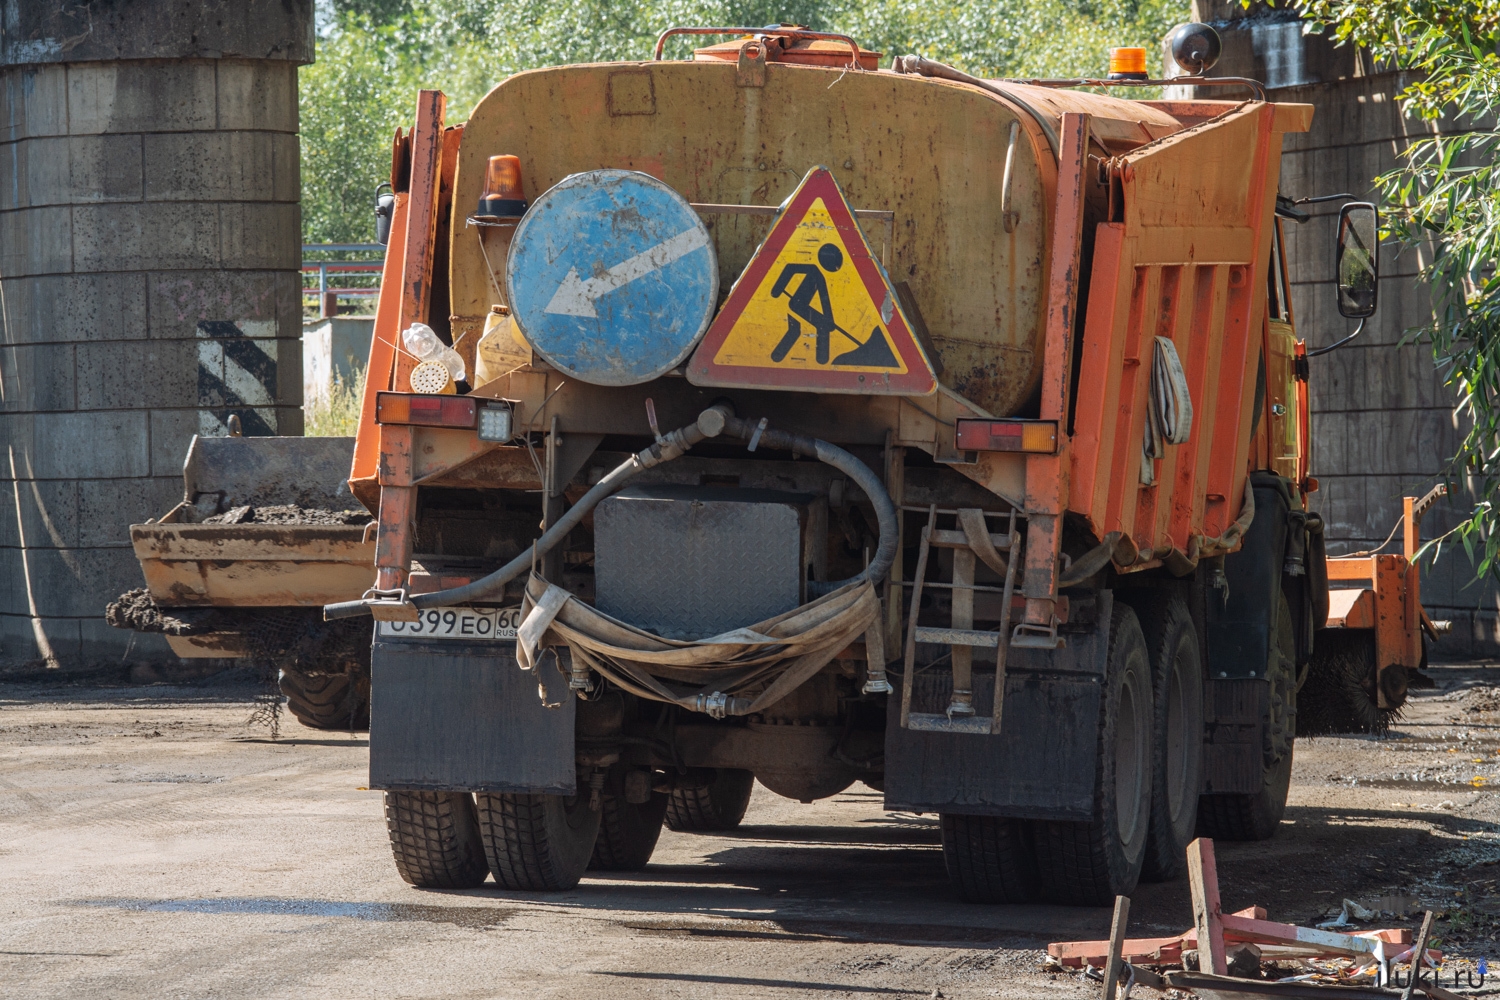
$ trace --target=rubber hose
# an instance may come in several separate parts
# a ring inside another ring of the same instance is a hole
[[[695,444],[720,433],[728,417],[728,407],[722,404],[703,411],[695,423],[668,434],[660,441],[623,462],[603,478],[593,487],[534,543],[535,557],[539,557],[560,543],[599,502],[621,489],[632,477],[647,469],[679,457]],[[502,593],[506,584],[531,568],[534,551],[527,550],[497,570],[464,586],[413,596],[410,602],[419,609],[465,604]]]
[[[875,510],[878,524],[879,538],[876,553],[866,570],[846,580],[831,582],[808,581],[809,594],[819,596],[864,579],[879,581],[888,573],[894,562],[898,541],[898,521],[896,508],[882,482],[869,467],[848,451],[820,439],[768,428],[760,432],[758,444],[813,457],[843,472],[866,494]],[[730,416],[725,422],[725,433],[749,440],[755,436],[760,422]]]
[[[897,56],[892,67],[896,73],[912,74],[964,83],[993,94],[1020,107],[1030,115],[1043,131],[1055,158],[1060,155],[1060,142],[1052,117],[1043,114],[1015,91],[996,82],[984,80],[963,72],[951,66],[917,55]]]
[[[733,417],[728,404],[720,404],[703,411],[696,422],[664,436],[662,440],[619,465],[595,485],[527,550],[500,568],[464,586],[412,596],[409,601],[419,610],[465,604],[502,594],[505,586],[531,568],[532,561],[559,544],[599,502],[621,489],[631,478],[643,471],[681,456],[693,445],[726,432],[746,440],[753,438],[760,423]],[[863,490],[875,508],[880,538],[874,558],[865,571],[841,582],[808,582],[809,592],[817,597],[862,579],[881,580],[894,562],[898,539],[896,509],[879,478],[859,459],[847,451],[820,439],[767,428],[760,433],[759,443],[778,450],[785,450],[814,457],[844,473]],[[368,614],[370,608],[362,601],[328,605],[324,609],[324,620]]]

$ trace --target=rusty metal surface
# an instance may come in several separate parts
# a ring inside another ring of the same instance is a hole
[[[131,540],[153,599],[162,606],[215,606],[238,607],[309,606],[357,599],[370,584],[375,543],[364,541],[364,526],[142,524],[131,527]]]
[[[583,65],[522,73],[502,83],[474,108],[459,155],[455,206],[478,198],[488,155],[520,155],[526,196],[533,199],[570,173],[608,167],[645,171],[698,203],[777,205],[818,163],[830,167],[855,209],[893,210],[895,233],[888,266],[892,280],[908,282],[944,365],[943,382],[990,413],[1011,414],[1032,396],[1039,377],[1051,153],[1034,122],[992,96],[969,87],[882,72],[847,72],[772,63],[763,89],[735,86],[735,65],[724,62]],[[452,313],[483,316],[497,295],[478,241],[492,263],[505,259],[509,230],[455,228],[451,256]],[[730,288],[767,232],[767,221],[753,216],[717,215],[707,219],[719,260],[721,290]],[[1023,124],[1011,196],[1019,224],[1008,234],[1000,216],[1001,184],[1011,122]]]
[[[193,504],[215,494],[220,512],[239,506],[281,504],[338,511],[357,508],[358,502],[350,492],[346,481],[355,439],[342,437],[193,437],[183,468],[185,500]]]

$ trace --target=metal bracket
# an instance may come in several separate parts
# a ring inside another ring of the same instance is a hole
[[[1018,648],[1057,649],[1066,648],[1066,640],[1058,634],[1057,620],[1054,615],[1050,625],[1044,626],[1022,622],[1016,626],[1012,636],[1011,645]]]
[[[378,621],[391,621],[416,622],[420,620],[420,612],[410,601],[406,587],[393,590],[369,589],[363,594],[361,599],[368,607],[373,618]]]
[[[992,731],[992,720],[989,716],[963,715],[951,717],[943,714],[911,712],[908,717],[907,729],[919,731],[944,732],[980,735],[990,735]]]
[[[763,88],[766,83],[766,46],[760,38],[753,38],[744,42],[739,49],[736,72],[736,86],[742,88]]]

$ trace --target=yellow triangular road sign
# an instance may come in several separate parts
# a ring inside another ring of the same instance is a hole
[[[801,182],[743,272],[688,365],[688,379],[695,384],[836,392],[924,395],[936,391],[935,377],[889,282],[855,222],[851,209],[828,169],[816,166]]]

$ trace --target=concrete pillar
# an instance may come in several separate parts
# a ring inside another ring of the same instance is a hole
[[[297,66],[313,58],[313,0],[117,0],[107,5],[71,0],[0,0],[0,491],[0,668],[40,664],[71,669],[169,658],[165,644],[106,626],[104,604],[142,580],[129,543],[128,526],[167,511],[180,497],[182,460],[192,434],[224,434],[228,414],[238,412],[248,434],[301,434],[300,248]]]
[[[1330,555],[1378,547],[1401,517],[1403,494],[1420,496],[1439,481],[1461,438],[1454,391],[1445,386],[1428,345],[1400,344],[1404,331],[1430,320],[1430,301],[1417,276],[1421,261],[1416,253],[1382,248],[1379,310],[1356,341],[1311,362],[1312,472],[1322,486],[1311,502],[1326,518]],[[1397,98],[1414,78],[1409,73],[1375,72],[1369,56],[1319,36],[1305,36],[1294,11],[1257,3],[1247,10],[1236,0],[1193,0],[1194,17],[1215,25],[1224,41],[1224,55],[1210,75],[1249,76],[1268,84],[1270,100],[1314,105],[1312,131],[1285,137],[1280,191],[1291,198],[1346,192],[1379,203],[1372,179],[1398,165],[1400,153],[1415,137],[1459,128],[1452,120],[1433,123],[1404,117]],[[1333,254],[1339,203],[1307,206],[1314,218],[1305,224],[1286,224],[1288,265],[1297,330],[1312,348],[1329,344],[1353,331],[1357,322],[1340,317],[1336,308]],[[1500,656],[1499,596],[1493,584],[1472,584],[1473,567],[1460,549],[1450,549],[1422,579],[1423,599],[1431,618],[1453,620],[1455,632],[1432,649],[1434,658]],[[1449,530],[1472,505],[1472,496],[1456,496],[1438,504],[1422,522],[1424,540]],[[1401,551],[1399,532],[1387,551]],[[1198,96],[1225,96],[1199,87]]]

